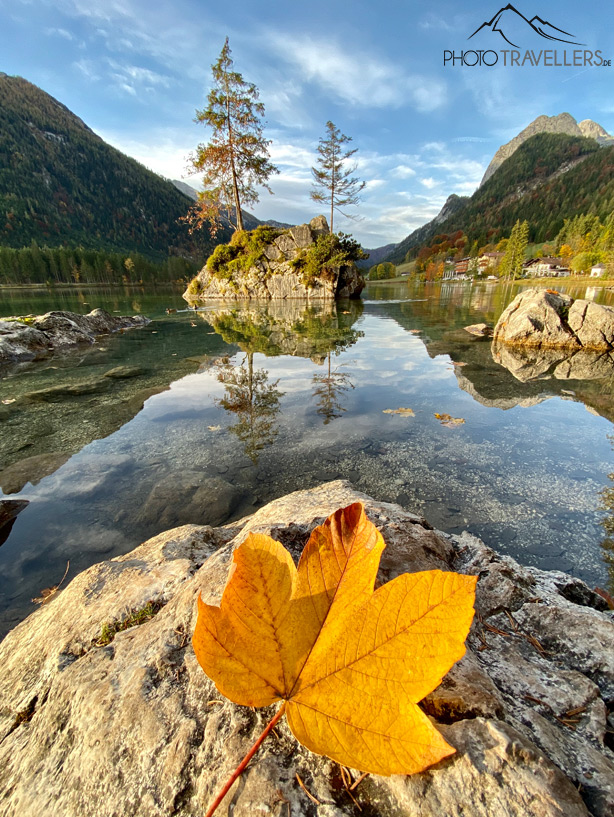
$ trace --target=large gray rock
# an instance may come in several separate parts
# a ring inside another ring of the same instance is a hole
[[[0,645],[0,816],[29,817],[48,812],[56,817],[154,817],[203,814],[213,797],[275,710],[256,711],[224,701],[197,664],[190,642],[198,592],[210,603],[218,602],[227,578],[232,548],[251,530],[269,533],[284,543],[296,559],[314,525],[336,509],[360,498],[387,542],[378,579],[385,582],[406,571],[436,568],[478,575],[476,615],[465,656],[422,704],[458,753],[423,773],[409,777],[368,777],[351,793],[365,813],[391,817],[610,817],[614,812],[614,757],[607,719],[614,703],[614,619],[602,600],[581,582],[563,574],[539,572],[496,554],[471,535],[451,536],[434,531],[422,518],[391,504],[376,502],[339,481],[273,501],[244,522],[221,528],[188,526],[161,534],[125,556],[96,565],[80,574],[53,600],[12,631]],[[338,765],[297,745],[283,720],[224,800],[218,814],[251,817],[256,814],[332,817],[361,814],[343,787]],[[117,621],[151,601],[161,608],[150,621],[119,633],[108,646],[97,646],[103,624]],[[310,802],[296,781],[297,772],[320,805]]]
[[[7,361],[30,360],[44,357],[51,353],[51,341],[46,334],[30,325],[16,321],[0,320],[0,364]]]
[[[296,226],[276,237],[272,243],[263,248],[263,257],[256,264],[235,279],[219,278],[205,266],[190,284],[183,297],[192,305],[211,300],[289,300],[293,299],[312,300],[343,298],[358,298],[366,281],[354,263],[327,267],[319,277],[307,284],[303,282],[301,272],[294,269],[290,263],[312,245],[318,236],[330,232],[324,216],[318,216],[309,223]]]
[[[0,321],[0,364],[42,358],[52,353],[85,344],[93,344],[97,336],[125,329],[143,326],[151,322],[145,316],[113,316],[101,309],[96,309],[86,315],[62,311],[54,311],[32,318],[16,318]]]
[[[495,343],[544,347],[608,351],[614,347],[614,308],[599,305],[587,300],[575,299],[551,290],[529,289],[520,293],[502,313],[495,327],[493,339]]]

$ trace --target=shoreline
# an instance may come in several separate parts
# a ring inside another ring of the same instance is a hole
[[[161,282],[157,284],[121,283],[103,283],[99,282],[87,283],[70,283],[61,282],[50,284],[41,283],[31,284],[0,284],[0,292],[7,290],[32,291],[46,291],[58,289],[89,289],[93,288],[138,289],[143,290],[148,289],[167,288],[171,289],[178,288],[185,286],[183,283]]]

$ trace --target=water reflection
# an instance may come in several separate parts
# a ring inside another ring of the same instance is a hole
[[[212,307],[198,314],[213,327],[227,343],[237,344],[245,352],[258,352],[268,356],[290,355],[308,358],[322,364],[331,351],[339,352],[354,344],[364,334],[352,328],[362,314],[363,304],[359,301],[352,301],[341,306],[333,302],[324,302],[320,304],[307,306],[302,301],[250,302],[246,305]]]
[[[208,334],[206,325],[192,327],[182,315],[161,319],[145,327],[106,337],[93,346],[5,371],[0,379],[0,486],[5,493],[16,493],[28,482],[35,484],[55,471],[91,441],[109,436],[127,423],[139,413],[148,399],[168,389],[172,382],[198,369],[203,360],[235,352],[237,346],[228,346],[217,334]]]
[[[338,366],[334,370],[331,365],[331,352],[327,353],[327,374],[314,374],[313,379],[314,388],[313,393],[317,401],[317,413],[324,417],[323,423],[325,425],[342,416],[347,409],[340,404],[343,396],[349,389],[354,389],[354,385],[348,372],[340,371]]]
[[[276,388],[279,380],[269,383],[269,375],[265,369],[254,369],[254,352],[248,352],[241,364],[224,363],[218,366],[217,379],[224,385],[225,397],[216,400],[216,404],[237,417],[237,422],[227,428],[244,444],[244,451],[255,466],[258,462],[258,454],[264,447],[272,444],[278,432],[275,427],[275,419],[280,410],[280,399],[284,394]]]
[[[560,380],[599,380],[614,377],[614,356],[609,352],[601,353],[589,350],[572,350],[523,346],[513,346],[493,342],[491,349],[493,360],[505,368],[518,380],[523,383],[538,379],[547,380],[554,378]]]
[[[614,419],[612,378],[572,379],[551,374],[565,362],[560,359],[535,376],[515,376],[524,366],[536,372],[542,364],[522,362],[508,369],[493,359],[490,343],[467,334],[462,326],[482,322],[493,323],[515,292],[513,287],[431,285],[412,288],[404,285],[367,291],[364,303],[306,305],[300,302],[211,305],[199,312],[165,315],[170,300],[160,297],[150,328],[103,341],[98,350],[20,371],[0,382],[1,397],[16,400],[0,407],[5,413],[0,440],[0,486],[14,486],[11,499],[26,502],[0,552],[0,632],[32,609],[30,599],[61,576],[69,558],[75,572],[99,560],[124,553],[158,531],[186,523],[221,524],[247,515],[276,497],[342,476],[358,489],[424,514],[435,527],[453,532],[471,530],[495,548],[538,567],[571,570],[593,584],[604,583],[598,496],[612,468],[607,419]],[[56,386],[95,381],[120,368],[103,392],[79,395],[68,389],[62,399],[47,402],[21,398]],[[451,430],[439,425],[433,413],[448,413],[467,422]],[[384,410],[411,406],[415,416],[410,420]],[[159,392],[144,403],[148,388]]]

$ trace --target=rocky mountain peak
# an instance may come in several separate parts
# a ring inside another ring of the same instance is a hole
[[[590,138],[600,139],[601,138],[610,140],[612,138],[602,126],[590,119],[586,119],[577,124],[583,136]]]
[[[561,133],[571,136],[595,138],[599,141],[605,141],[611,138],[602,126],[591,120],[585,120],[579,125],[574,117],[566,111],[554,116],[540,115],[534,120],[514,138],[504,145],[496,152],[487,169],[482,180],[481,184],[488,180],[501,165],[507,159],[516,151],[519,146],[532,136],[538,133]]]

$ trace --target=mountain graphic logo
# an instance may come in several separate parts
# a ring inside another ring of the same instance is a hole
[[[548,40],[578,45],[584,45],[576,40],[573,34],[555,26],[536,15],[530,21],[510,3],[495,13],[492,19],[481,24],[468,39],[472,38],[481,31],[486,30],[497,33],[508,43],[516,48],[521,47],[512,40],[518,40],[526,34],[536,34]]]

